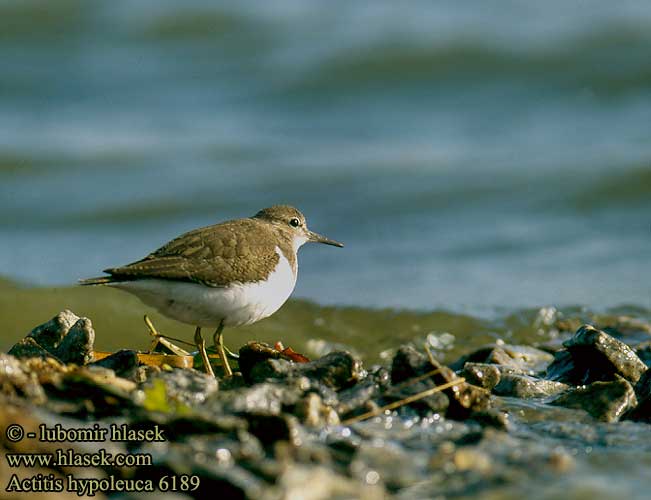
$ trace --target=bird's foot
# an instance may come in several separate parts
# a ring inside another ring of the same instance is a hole
[[[159,333],[147,315],[144,315],[144,321],[152,338],[152,342],[150,346],[150,352],[155,352],[160,349],[160,345],[172,353],[179,356],[187,356],[191,353],[174,344],[171,340],[189,345],[191,344],[180,339],[178,339]]]
[[[206,351],[205,342],[201,334],[201,330],[198,326],[195,331],[195,335],[194,337],[195,343],[199,351],[206,373],[214,378],[215,375],[209,360],[208,355]]]
[[[227,358],[226,351],[223,340],[223,321],[216,331],[213,337],[214,344],[221,361],[225,376],[231,377],[233,373]]]

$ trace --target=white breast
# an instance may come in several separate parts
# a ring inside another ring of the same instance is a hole
[[[139,297],[144,303],[155,308],[164,315],[188,324],[205,327],[217,327],[223,318],[225,326],[238,326],[251,324],[269,316],[278,310],[290,296],[295,286],[296,278],[290,264],[277,246],[276,249],[279,259],[277,267],[269,276],[267,280],[250,283],[236,283],[223,287],[210,287],[195,283],[156,279],[142,279],[111,284]]]

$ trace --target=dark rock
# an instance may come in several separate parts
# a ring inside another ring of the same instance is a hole
[[[389,389],[382,394],[385,401],[382,405],[395,401],[399,401],[422,393],[436,387],[435,383],[431,379],[427,379],[412,383],[403,383]],[[420,414],[435,413],[445,414],[450,404],[448,396],[442,392],[435,392],[432,394],[409,403],[410,407],[416,409]]]
[[[251,378],[251,371],[253,370],[254,366],[269,359],[284,359],[289,362],[289,359],[282,354],[282,352],[265,343],[254,341],[250,341],[239,349],[239,367],[245,381],[250,384],[254,381]]]
[[[88,364],[93,358],[93,349],[95,337],[95,333],[90,320],[86,318],[80,318],[68,331],[61,342],[52,352],[59,359],[65,363],[74,363],[80,365]]]
[[[282,359],[268,359],[253,366],[248,375],[248,380],[255,383],[271,379],[281,379],[301,377],[305,377],[335,390],[340,390],[353,385],[358,381],[364,378],[366,374],[359,359],[347,352],[337,351],[313,361],[306,363],[296,363]]]
[[[497,395],[522,398],[539,398],[554,395],[568,389],[568,385],[550,380],[540,379],[526,375],[514,374],[503,374],[499,382],[493,389],[493,393]]]
[[[64,310],[49,321],[33,329],[28,336],[36,341],[36,343],[48,351],[53,352],[59,345],[70,330],[77,322],[80,318],[68,310]]]
[[[509,417],[508,413],[501,411],[496,408],[490,408],[483,410],[474,412],[468,417],[483,426],[481,427],[490,427],[502,430],[508,430],[510,425]]]
[[[413,346],[407,345],[403,345],[397,351],[392,361],[391,372],[391,383],[396,384],[414,377],[422,375],[434,369],[429,361],[428,357],[423,353],[417,350]]]
[[[264,446],[268,446],[272,445],[278,441],[284,441],[293,445],[301,443],[297,439],[299,432],[299,423],[296,417],[292,415],[286,415],[250,414],[246,416],[248,424],[248,431],[258,439]]]
[[[434,386],[438,386],[460,380],[458,383],[442,391],[447,398],[449,404],[446,415],[452,418],[461,419],[467,418],[472,411],[484,410],[489,407],[490,393],[484,389],[470,384],[460,379],[453,370],[443,365],[434,359],[430,360],[427,356],[411,346],[407,345],[399,348],[392,361],[391,380],[394,385],[402,383],[406,388],[408,380],[418,377],[422,377],[431,372],[431,375],[417,384],[409,384],[412,388],[409,395],[414,391],[421,392],[433,388],[428,382],[433,382]],[[430,402],[435,409],[444,406],[444,400],[435,395]]]
[[[20,341],[10,349],[9,353],[21,358],[32,357],[52,357],[65,363],[74,363],[80,365],[84,365],[92,360],[93,348],[95,334],[89,319],[78,317],[71,312],[67,310],[60,313],[50,321],[37,327],[26,337]]]
[[[11,347],[7,353],[15,357],[23,359],[28,358],[44,358],[51,357],[58,360],[51,352],[40,346],[34,338],[29,337],[25,337]]]
[[[92,366],[98,366],[113,370],[116,374],[118,376],[131,379],[134,375],[139,363],[137,353],[132,350],[122,349],[98,361],[96,361],[90,364]]]
[[[638,401],[638,405],[627,413],[624,418],[637,421],[651,422],[651,368],[642,375],[634,387],[636,395]]]
[[[632,383],[636,383],[642,374],[646,370],[646,366],[629,346],[607,334],[589,325],[583,325],[572,338],[564,342],[569,356],[561,351],[556,354],[554,362],[548,367],[547,377],[552,380],[578,385],[598,381],[614,380],[617,374]]]
[[[551,404],[564,407],[585,410],[596,419],[608,422],[616,422],[627,411],[636,406],[637,402],[634,390],[630,383],[619,376],[617,380],[608,382],[604,381],[595,382],[587,386],[572,389],[556,398]]]
[[[443,391],[448,397],[450,404],[446,415],[452,418],[459,419],[465,419],[473,412],[482,411],[488,409],[490,405],[490,393],[485,389],[473,385],[464,381],[458,383]],[[434,359],[433,366],[437,371],[432,377],[437,386],[454,382],[460,378],[449,368],[441,364]]]
[[[634,388],[637,397],[640,402],[643,400],[651,398],[651,369],[647,369],[643,374],[635,385]]]
[[[64,372],[62,376],[43,384],[51,404],[57,401],[70,403],[66,406],[62,406],[60,412],[82,417],[91,416],[95,417],[119,415],[130,412],[135,405],[132,395],[137,385],[133,382],[116,376],[112,370],[96,367],[75,367],[71,370]]]
[[[500,371],[498,366],[492,364],[484,363],[467,362],[460,374],[468,383],[490,390],[498,384],[500,380]]]
[[[554,355],[554,360],[547,369],[546,378],[550,380],[577,385],[581,385],[581,380],[585,377],[588,367],[584,365],[580,358],[575,361],[575,357],[567,350],[558,350]]]
[[[640,359],[647,367],[651,367],[651,341],[646,341],[637,345],[635,350],[636,354]]]
[[[386,369],[381,368],[350,388],[343,390],[337,394],[337,412],[341,416],[352,416],[353,412],[357,414],[363,413],[370,410],[369,404],[374,398],[379,397],[380,393],[389,386],[389,374]]]

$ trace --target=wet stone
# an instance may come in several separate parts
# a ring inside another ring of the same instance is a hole
[[[651,369],[647,369],[637,382],[634,387],[636,395],[640,401],[651,398]]]
[[[635,350],[636,354],[640,359],[647,367],[651,367],[651,341],[646,341],[637,345]]]
[[[296,403],[294,413],[299,419],[303,423],[309,427],[313,427],[318,428],[330,425],[338,425],[340,421],[337,412],[331,407],[324,404],[322,399],[318,394],[310,392],[306,394],[303,398]]]
[[[561,382],[579,385],[597,381],[603,381],[614,380],[617,374],[632,383],[636,383],[642,374],[646,370],[646,366],[629,346],[607,334],[589,325],[582,325],[572,338],[563,343],[567,350],[556,353],[554,362],[548,367],[547,378]]]
[[[381,393],[390,387],[390,373],[385,367],[375,366],[368,376],[350,388],[344,389],[336,394],[336,402],[333,402],[340,416],[353,412],[362,413],[369,410],[373,399],[380,397]]]
[[[466,362],[460,374],[468,382],[474,385],[490,390],[499,383],[501,374],[499,369],[496,365],[485,363]]]
[[[503,374],[500,381],[493,389],[493,393],[497,395],[522,398],[522,399],[548,397],[557,394],[569,388],[569,385],[549,380],[541,379],[526,375],[514,374]]]
[[[646,422],[651,422],[651,368],[642,375],[634,387],[636,395],[638,401],[638,405],[627,413],[625,417],[627,419]]]
[[[358,498],[366,500],[381,500],[387,498],[384,488],[374,481],[360,481],[351,479],[323,466],[309,467],[297,464],[284,470],[279,479],[279,486],[282,493],[282,498],[295,499],[329,500],[335,498]],[[309,485],[309,494],[306,494],[306,485]]]
[[[418,395],[436,387],[433,381],[428,379],[412,383],[405,383],[391,388],[384,392],[382,405],[391,402],[403,400],[412,396]],[[409,403],[410,407],[417,410],[418,414],[438,413],[445,414],[450,404],[449,396],[442,392],[435,392],[432,394]]]
[[[487,364],[499,365],[510,368],[512,371],[529,375],[534,375],[544,372],[548,364],[553,360],[553,356],[546,351],[529,346],[523,345],[517,345],[504,344],[500,345],[492,345],[481,348],[468,355],[463,356],[458,360],[451,364],[451,369],[460,370],[468,363]]]
[[[487,390],[464,381],[458,383],[443,391],[450,401],[450,405],[446,414],[449,418],[462,419],[467,418],[473,412],[487,410],[490,406],[490,394]],[[451,383],[459,378],[451,369],[441,364],[437,360],[433,360],[433,366],[438,372],[431,377],[437,385],[441,385]]]
[[[280,415],[285,408],[293,408],[304,393],[304,388],[297,384],[288,385],[270,382],[254,384],[253,386],[225,392],[218,392],[209,397],[206,402],[208,406],[213,407],[216,413],[232,413],[240,415],[247,414]]]
[[[547,365],[553,360],[553,356],[547,352],[530,346],[514,345],[503,345],[493,349],[486,359],[486,363],[490,363],[509,367],[531,375],[542,372],[546,369]]]
[[[595,382],[589,385],[572,389],[556,398],[551,404],[568,408],[583,409],[596,419],[607,422],[617,422],[623,414],[637,405],[637,401],[633,387],[628,381],[620,377],[616,380],[608,382],[602,381]]]

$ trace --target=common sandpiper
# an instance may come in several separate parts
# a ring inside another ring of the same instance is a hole
[[[177,237],[142,259],[127,265],[103,270],[109,275],[79,281],[83,285],[107,285],[132,293],[164,315],[196,327],[194,339],[207,372],[213,375],[201,331],[202,326],[216,328],[213,340],[227,376],[233,374],[224,351],[223,327],[249,325],[275,313],[290,296],[296,284],[298,267],[297,250],[308,241],[343,247],[341,243],[309,230],[304,215],[293,206],[277,205],[259,211],[253,217],[232,220],[190,231]]]

